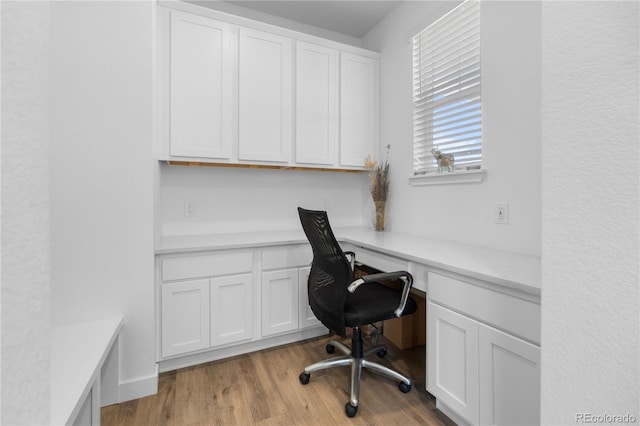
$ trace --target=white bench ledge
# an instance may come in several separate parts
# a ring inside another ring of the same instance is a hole
[[[51,335],[50,380],[50,425],[65,425],[73,422],[78,414],[92,387],[100,375],[102,367],[121,330],[123,323],[122,317],[115,317],[107,319],[70,324],[53,327]]]

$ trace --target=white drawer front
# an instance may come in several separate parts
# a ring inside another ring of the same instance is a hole
[[[429,299],[445,306],[498,328],[538,344],[540,343],[541,326],[540,315],[540,305],[535,303],[462,281],[430,272],[427,292]]]
[[[356,249],[356,261],[366,265],[384,272],[404,271],[408,271],[408,263],[407,261],[364,249]]]
[[[163,259],[162,264],[162,277],[163,281],[200,277],[214,276],[243,273],[252,271],[252,251],[231,251],[204,255]]]
[[[291,267],[310,266],[313,256],[311,246],[307,244],[301,244],[299,245],[287,246],[266,248],[262,250],[262,270],[289,268]]]

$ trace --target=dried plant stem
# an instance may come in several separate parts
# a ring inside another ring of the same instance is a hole
[[[386,201],[387,196],[389,187],[388,173],[389,171],[389,164],[385,162],[383,165],[376,166],[372,169],[371,174],[371,185],[370,189],[372,197],[374,201]]]

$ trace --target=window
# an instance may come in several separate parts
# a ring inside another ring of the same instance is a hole
[[[414,105],[413,128],[413,168],[414,176],[433,172],[437,170],[437,162],[431,151],[436,148],[443,154],[450,154],[454,156],[455,170],[471,170],[480,168],[482,156],[481,121],[480,19],[479,10],[479,1],[467,0],[434,23],[413,37],[413,97]]]

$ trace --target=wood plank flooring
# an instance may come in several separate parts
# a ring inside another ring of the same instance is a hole
[[[343,408],[349,397],[349,369],[345,367],[334,368],[313,373],[309,384],[303,386],[297,377],[305,366],[328,357],[324,349],[327,342],[336,336],[327,336],[160,374],[159,389],[155,395],[103,408],[101,414],[102,426],[145,426],[264,425],[454,425],[451,421],[435,408],[435,399],[425,391],[425,346],[401,351],[390,343],[388,355],[379,362],[406,374],[414,381],[412,389],[408,394],[401,393],[396,382],[368,370],[363,372],[358,413],[354,418],[347,418]],[[344,343],[350,345],[348,338]],[[383,336],[380,341],[386,343]]]

